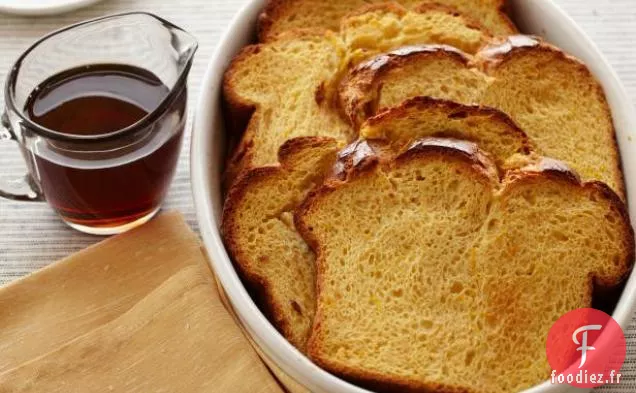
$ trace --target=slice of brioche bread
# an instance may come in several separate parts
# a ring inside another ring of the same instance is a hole
[[[468,53],[474,53],[489,40],[490,36],[478,22],[471,21],[456,11],[440,5],[425,4],[412,10],[407,9],[395,3],[383,3],[365,7],[349,15],[342,20],[340,30],[348,55],[348,64],[357,64],[370,57],[382,53],[407,45],[418,44],[446,44],[460,49]]]
[[[352,69],[343,79],[339,88],[340,107],[353,126],[360,127],[365,120],[390,107],[398,106],[406,99],[418,96],[426,96],[445,99],[467,104],[477,103],[488,83],[483,73],[470,66],[471,58],[464,53],[450,46],[430,45],[417,45],[404,47],[373,58]]]
[[[504,40],[500,40],[485,48],[478,55],[480,66],[493,78],[480,101],[482,104],[498,108],[510,115],[520,127],[528,133],[538,146],[541,154],[565,161],[586,179],[599,179],[623,196],[625,191],[612,116],[602,87],[584,64],[577,59],[567,55],[557,48],[531,37],[514,36]]]
[[[384,1],[372,0],[344,0],[336,1],[314,0],[270,0],[260,17],[258,25],[259,37],[262,42],[273,40],[283,32],[308,26],[336,31],[339,29],[340,20],[357,9],[373,4],[381,3]],[[504,36],[516,33],[516,29],[505,13],[505,0],[438,0],[429,2],[418,0],[399,0],[398,3],[408,8],[414,8],[424,3],[435,3],[454,8],[471,19],[482,23],[491,34]]]
[[[494,203],[479,243],[470,252],[475,263],[474,270],[480,276],[484,308],[484,322],[488,328],[487,342],[491,343],[506,336],[503,344],[489,347],[481,367],[506,359],[508,365],[519,365],[517,372],[502,367],[490,375],[502,391],[518,391],[538,382],[540,367],[544,366],[546,377],[551,370],[544,357],[547,333],[556,320],[566,313],[575,309],[592,306],[594,292],[603,293],[609,288],[617,288],[630,271],[634,260],[634,237],[627,210],[617,194],[610,190],[606,184],[597,181],[584,183],[561,162],[546,158],[537,165],[512,173],[505,179],[505,187]]]
[[[224,208],[222,223],[222,231],[226,245],[238,269],[257,299],[261,308],[280,332],[297,348],[304,350],[314,313],[315,305],[314,284],[315,280],[314,255],[294,228],[292,213],[314,184],[321,184],[323,173],[328,173],[336,158],[337,144],[333,139],[313,137],[291,139],[281,147],[279,154],[280,165],[252,169],[238,180],[228,194]]]
[[[476,103],[496,108],[508,114],[520,128],[524,130],[534,143],[539,154],[565,161],[585,179],[604,181],[624,199],[624,184],[611,114],[602,87],[583,64],[554,47],[533,37],[511,36],[480,51],[471,64],[468,55],[459,56],[456,51],[438,47],[411,48],[403,52],[397,51],[371,59],[355,68],[343,79],[339,92],[342,109],[353,124],[357,126],[365,119],[414,96],[429,96],[467,103]],[[439,64],[445,64],[445,74]]]
[[[317,33],[313,31],[293,31],[273,43],[248,46],[234,59],[225,75],[224,84],[224,94],[231,118],[240,118],[236,123],[249,124],[228,165],[229,179],[234,178],[245,169],[276,163],[278,148],[289,139],[306,136],[324,136],[344,141],[352,138],[352,131],[333,108],[326,96],[326,85],[338,72],[343,54],[339,39],[330,33]]]
[[[428,97],[416,97],[371,118],[360,128],[360,137],[368,139],[380,139],[391,145],[393,151],[399,152],[403,151],[415,141],[427,137],[443,137],[471,141],[475,143],[482,149],[488,152],[499,168],[507,167],[506,162],[517,155],[528,155],[534,150],[532,143],[524,132],[504,113],[495,109],[484,107],[463,105],[451,101],[435,99]]]
[[[629,270],[634,256],[634,237],[623,202],[603,183],[580,183],[574,175],[549,161],[535,167],[512,173],[500,184],[491,163],[473,143],[432,139],[421,141],[394,160],[366,160],[355,168],[346,181],[329,181],[307,198],[295,215],[296,226],[317,255],[317,311],[307,351],[311,359],[327,370],[376,391],[507,393],[533,386],[550,376],[545,353],[545,337],[552,324],[567,311],[590,306],[593,285],[616,286]]]

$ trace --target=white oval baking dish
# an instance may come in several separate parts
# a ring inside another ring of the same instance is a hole
[[[220,182],[225,143],[223,117],[220,104],[222,78],[225,70],[233,56],[244,46],[252,42],[255,34],[255,21],[266,0],[252,0],[234,18],[221,40],[210,62],[202,84],[202,91],[195,116],[191,150],[191,168],[192,184],[198,220],[204,244],[214,271],[241,323],[265,357],[296,382],[315,393],[364,393],[368,391],[348,383],[317,367],[283,338],[260,312],[243,286],[223,245],[219,231],[222,203]],[[522,32],[540,35],[570,53],[585,61],[604,87],[613,114],[619,147],[621,151],[632,221],[636,223],[636,145],[632,141],[636,127],[636,116],[628,96],[617,76],[597,47],[577,25],[552,0],[509,0],[512,16]],[[624,329],[629,325],[636,301],[636,275],[632,273],[613,316]],[[526,393],[557,393],[569,391],[570,387],[554,385],[547,382],[526,391]]]

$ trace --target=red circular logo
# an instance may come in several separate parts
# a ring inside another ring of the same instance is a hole
[[[555,384],[566,384],[579,388],[593,388],[608,384],[619,384],[621,376],[620,371],[626,357],[626,343],[623,331],[618,323],[610,315],[595,309],[585,308],[572,311],[566,314],[557,321],[550,330],[546,345],[546,352],[549,363],[552,369],[551,382]]]

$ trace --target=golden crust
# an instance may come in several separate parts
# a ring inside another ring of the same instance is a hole
[[[548,53],[557,57],[561,60],[569,63],[575,66],[579,71],[584,73],[592,79],[596,79],[585,64],[576,57],[569,55],[559,48],[551,44],[546,42],[541,38],[537,36],[527,35],[515,35],[503,38],[496,38],[480,49],[480,51],[474,55],[471,65],[479,68],[488,74],[493,71],[519,56],[529,54],[536,56],[541,53]]]

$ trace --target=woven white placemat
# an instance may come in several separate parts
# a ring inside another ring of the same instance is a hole
[[[105,0],[97,5],[65,15],[47,17],[29,18],[0,15],[0,80],[4,81],[7,71],[15,59],[37,38],[60,27],[83,20],[113,13],[135,10],[143,10],[155,13],[188,30],[198,38],[200,46],[190,77],[190,112],[192,113],[206,65],[221,34],[233,16],[247,0]],[[0,199],[0,285],[22,276],[98,241],[100,238],[81,234],[66,227],[46,205],[41,203],[16,203]],[[636,51],[633,46],[636,39],[636,0],[556,0],[584,29],[605,53],[623,81],[633,102],[636,102]],[[180,210],[193,228],[197,228],[189,181],[189,134],[179,162],[179,167],[164,208]],[[623,380],[619,386],[605,386],[601,391],[615,393],[636,392],[636,325],[626,332],[628,343],[628,359],[623,370]],[[19,173],[22,168],[21,156],[15,150],[0,145],[0,174]]]

